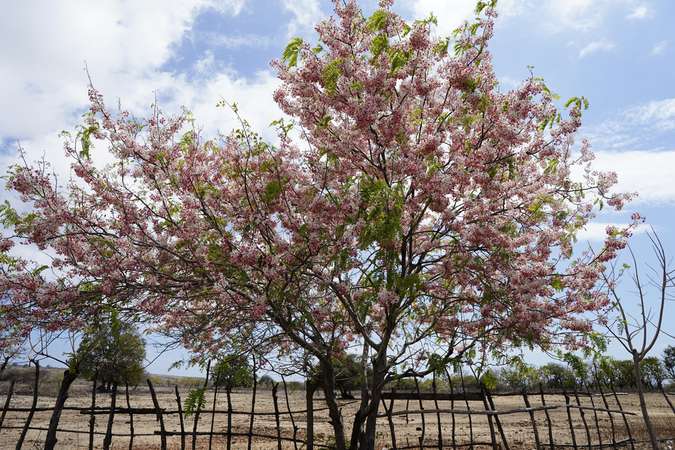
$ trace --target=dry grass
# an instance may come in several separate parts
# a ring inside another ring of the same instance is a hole
[[[502,424],[512,449],[534,448],[532,424],[527,413],[501,416]],[[650,412],[660,435],[666,437],[675,436],[675,416],[660,394],[648,394]],[[422,426],[421,415],[394,416],[394,426],[398,444],[418,444]],[[570,429],[565,407],[550,411],[553,438],[556,443],[571,443]],[[620,395],[620,400],[625,410],[637,413],[628,419],[635,438],[646,439],[636,394]],[[75,411],[64,411],[59,428],[87,431],[89,416]],[[327,413],[324,409],[315,413],[315,440],[324,443],[332,433]],[[88,436],[84,434],[59,433],[59,449],[87,448]],[[89,385],[76,384],[66,406],[87,407],[90,403]],[[486,416],[471,416],[475,441],[490,442],[490,435]],[[153,415],[134,415],[135,433],[152,433],[160,427]],[[277,435],[274,415],[256,416],[254,427],[256,433]],[[438,425],[436,413],[427,413],[425,417],[425,442],[430,444],[437,441]],[[139,388],[131,391],[131,406],[136,407],[153,407],[147,388]],[[466,415],[456,415],[456,443],[469,441],[469,421]],[[177,406],[173,389],[161,386],[158,390],[159,403],[163,408],[175,410]],[[259,390],[255,407],[256,411],[273,412],[272,391]],[[612,441],[611,421],[606,413],[598,413],[599,432],[604,444]],[[233,393],[232,399],[235,411],[250,411],[251,393],[243,391]],[[573,424],[578,445],[583,446],[587,439],[582,420],[578,410],[572,410]],[[523,407],[522,397],[495,397],[497,410],[505,410]],[[20,430],[0,430],[0,449],[14,448]],[[159,448],[159,436],[139,436],[134,439],[134,448],[147,449]],[[19,390],[12,400],[12,407],[29,407],[32,399],[27,387]],[[24,448],[41,448],[46,432],[35,430],[29,432]],[[378,423],[378,441],[383,449],[390,441],[389,424],[383,417]],[[292,410],[305,410],[304,391],[288,391]],[[542,442],[549,442],[548,430],[544,413],[540,410],[535,416]],[[113,428],[115,433],[129,433],[129,415],[116,415]],[[236,414],[233,418],[233,430],[245,434],[248,430],[248,416]],[[441,417],[441,429],[447,445],[451,443],[451,416],[444,413]],[[4,426],[22,426],[27,413],[8,413]],[[47,427],[51,412],[36,412],[31,426]],[[289,437],[294,434],[289,415],[281,415],[281,434]],[[591,440],[598,443],[594,412],[588,411],[585,415],[591,431]],[[621,416],[614,415],[617,441],[627,437]],[[208,432],[211,426],[211,414],[201,414],[198,431]],[[305,436],[305,413],[293,414],[301,438]],[[167,430],[179,430],[178,415],[165,415],[165,421]],[[257,439],[252,446],[256,449],[277,449],[276,442]],[[226,414],[220,414],[215,417],[214,431],[226,430]],[[107,415],[97,415],[96,430],[104,433],[107,423]],[[344,405],[342,413],[347,423],[354,412],[357,404]],[[114,437],[113,448],[128,448],[128,438]],[[550,395],[546,399],[548,405],[564,405],[564,397]],[[41,396],[37,406],[52,407],[54,402],[53,397]],[[233,448],[246,448],[246,436],[233,439]],[[110,400],[109,394],[99,394],[97,406],[107,406]],[[217,409],[227,409],[225,394],[218,396]],[[180,448],[180,438],[169,437],[169,448]],[[213,448],[224,448],[224,437],[214,437]],[[198,448],[208,448],[208,436],[198,437]],[[286,411],[284,392],[279,389],[279,404],[281,411]],[[406,401],[396,401],[394,411],[406,410]],[[425,410],[435,409],[433,401],[425,401],[422,406]],[[479,402],[470,402],[470,408],[482,410],[484,406]],[[125,407],[124,391],[118,397],[118,406]],[[211,408],[214,393],[208,392],[207,409]],[[530,396],[533,406],[540,406],[539,396]],[[408,409],[420,409],[419,403],[411,400]],[[464,402],[455,401],[455,409],[466,409]],[[96,436],[96,448],[102,447],[103,436]],[[450,401],[441,401],[439,408],[450,408]],[[192,418],[186,421],[186,429],[192,430]],[[590,399],[581,397],[582,404],[590,406]],[[613,399],[609,399],[611,410],[618,407]],[[602,400],[595,397],[596,406],[602,407]],[[324,404],[317,398],[315,407],[320,408]],[[185,398],[188,390],[183,390],[180,395]],[[283,448],[295,448],[291,442]],[[188,449],[192,441],[188,436]]]

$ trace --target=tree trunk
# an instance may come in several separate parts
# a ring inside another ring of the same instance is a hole
[[[363,448],[369,450],[374,450],[375,446],[377,415],[387,370],[386,363],[386,351],[380,351],[377,356],[373,364],[373,379],[370,400],[367,415]]]
[[[333,366],[328,362],[320,361],[319,364],[322,375],[321,385],[322,384],[331,422],[335,435],[335,446],[336,450],[345,450],[345,439],[344,428],[338,404],[337,404],[335,392],[335,375]]]
[[[57,443],[57,431],[58,425],[63,408],[68,397],[68,390],[79,374],[77,370],[65,369],[63,378],[49,424],[48,431],[46,436],[44,449],[49,450],[54,449]]]
[[[640,368],[640,360],[636,350],[633,353],[633,365],[635,382],[639,397],[640,405],[643,417],[649,436],[653,450],[658,450],[659,446],[658,439],[652,424],[649,414],[644,394],[644,390]]]

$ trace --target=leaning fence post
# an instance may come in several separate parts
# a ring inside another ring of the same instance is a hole
[[[180,395],[177,384],[174,387],[178,411],[180,427],[181,437],[181,450],[185,450],[185,431],[183,413]]]
[[[160,430],[161,450],[167,450],[166,433],[162,412],[153,386],[151,380],[147,378],[147,384],[148,384],[153,403],[156,411],[157,419],[160,425]]]
[[[660,386],[660,389],[666,401],[670,407],[673,413],[675,413],[675,407],[671,401],[663,386]]]
[[[499,415],[495,413],[495,421],[496,425],[501,437],[503,445],[506,450],[510,450],[506,435],[503,429]],[[492,410],[496,412],[496,408],[490,392],[485,387],[485,393],[490,406]]]
[[[395,433],[395,429],[392,416],[393,405],[395,392],[393,388],[391,392],[392,396],[390,399],[390,403],[388,408],[385,399],[381,396],[381,401],[383,405],[386,414],[391,436],[391,440],[392,448],[394,450],[397,448],[396,441]]]
[[[536,422],[535,414],[533,410],[531,410],[531,405],[527,393],[526,389],[523,389],[522,394],[525,406],[529,409],[530,420],[532,424],[535,442],[536,448],[538,450],[540,449],[540,440]]]
[[[592,408],[593,408],[594,420],[600,448],[604,448],[603,441],[597,411],[593,397],[593,395],[587,383],[585,383],[586,391],[589,397]]]
[[[497,450],[496,436],[493,423],[493,417],[491,413],[492,409],[487,400],[486,391],[483,384],[481,384],[481,389],[482,399],[486,413],[488,422],[491,440],[492,448],[493,450]]]
[[[95,418],[96,395],[97,389],[97,383],[98,373],[95,373],[93,379],[92,387],[91,406],[89,424],[89,450],[94,450],[94,440]]]
[[[2,412],[0,416],[0,430],[2,429],[2,425],[4,421],[7,411],[8,410],[13,393],[15,384],[15,380],[13,378],[10,382],[10,383],[5,401]]]
[[[115,383],[112,391],[110,409],[107,426],[103,444],[103,449],[108,450],[110,447],[112,439],[112,430],[116,406],[117,384]]]
[[[134,430],[134,423],[133,414],[131,410],[130,398],[129,393],[129,388],[128,384],[125,384],[125,392],[126,402],[130,420],[129,423],[130,438],[129,443],[129,450],[133,450]],[[180,408],[180,402],[179,404],[179,410]]]
[[[604,407],[608,410],[607,413],[610,423],[612,435],[612,448],[615,448],[617,443],[616,434],[616,430],[614,420],[612,414],[609,410],[610,410],[609,403],[608,403],[601,385],[600,381],[597,377],[597,373],[596,371],[595,379],[598,390],[602,398]]]
[[[39,377],[40,369],[38,361],[34,361],[35,367],[36,367],[35,378],[33,393],[33,398],[31,408],[27,417],[26,421],[16,445],[17,450],[21,449],[22,446],[29,429],[37,404],[38,399]]]
[[[548,431],[549,439],[549,448],[552,450],[554,447],[554,441],[553,437],[552,424],[548,409],[545,408],[544,411],[546,419]],[[546,407],[546,403],[544,391],[542,386],[540,383],[539,387],[542,406]]]
[[[592,446],[592,442],[591,435],[586,418],[585,417],[585,412],[581,404],[577,390],[576,385],[573,388],[573,392],[576,402],[576,403],[579,408],[579,413],[583,423],[586,435],[588,449],[591,450]]]
[[[578,449],[576,440],[576,436],[575,436],[573,423],[571,414],[570,399],[567,393],[566,392],[562,395],[564,395],[565,401],[568,420],[571,434],[573,448],[576,450]]]
[[[280,422],[279,412],[278,401],[277,395],[278,383],[272,383],[272,392],[273,402],[275,417],[277,436],[277,444],[278,450],[282,449],[281,433]]]
[[[623,409],[621,403],[617,394],[613,382],[610,378],[610,388],[612,392],[618,407],[621,412],[621,414],[631,445],[631,449],[635,450],[635,442],[633,439],[632,432],[630,426]]]
[[[298,428],[296,424],[291,410],[289,398],[288,393],[288,388],[283,374],[281,377],[284,390],[286,406],[289,415],[293,430],[293,439],[294,449],[297,450],[297,434]]]
[[[314,397],[314,385],[308,378],[306,381],[306,401],[307,417],[306,440],[307,450],[313,450],[314,424],[313,395]]]

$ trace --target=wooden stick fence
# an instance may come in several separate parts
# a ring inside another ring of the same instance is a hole
[[[613,385],[604,386],[596,379],[593,386],[587,384],[570,392],[545,393],[541,386],[535,395],[524,390],[519,393],[492,393],[483,387],[480,392],[468,392],[461,376],[459,390],[448,373],[448,392],[439,392],[436,376],[432,381],[432,392],[421,392],[418,382],[413,392],[393,391],[383,393],[377,417],[387,420],[379,426],[390,435],[381,437],[389,449],[464,449],[487,448],[508,450],[519,448],[554,449],[633,449],[641,442],[636,439],[635,422],[627,419],[637,414],[625,409]],[[64,401],[57,400],[53,407],[38,406],[40,367],[35,362],[35,379],[32,385],[30,407],[12,406],[17,394],[15,381],[9,382],[0,413],[0,433],[8,433],[1,439],[7,439],[11,430],[17,431],[16,448],[34,448],[41,437],[52,436],[45,442],[45,449],[55,442],[56,435],[87,435],[89,448],[111,448],[114,441],[124,439],[131,450],[138,438],[157,439],[161,449],[167,449],[170,439],[180,439],[180,450],[185,450],[189,442],[194,449],[198,439],[204,439],[209,448],[232,448],[236,441],[238,447],[254,448],[258,439],[276,443],[277,450],[285,448],[301,449],[328,448],[330,436],[318,440],[314,432],[315,415],[328,407],[315,407],[315,386],[309,385],[305,395],[306,409],[292,410],[286,380],[273,384],[270,394],[273,411],[262,410],[256,401],[267,396],[256,383],[250,394],[252,400],[248,410],[233,408],[232,389],[225,389],[226,409],[218,408],[218,388],[214,389],[210,409],[199,409],[192,415],[190,428],[177,385],[170,392],[171,404],[163,405],[151,380],[146,381],[152,407],[133,406],[128,386],[124,386],[124,398],[117,385],[113,386],[107,406],[97,405],[97,383],[93,381],[90,406],[66,406]],[[531,439],[527,444],[511,442],[507,417],[516,415],[525,417],[530,427],[516,430],[529,435]],[[59,426],[59,419],[65,410],[89,417],[87,430]],[[494,399],[513,395],[523,406],[498,407]],[[402,437],[400,425],[410,422],[419,417],[418,435],[411,435],[409,431]],[[52,413],[49,426],[35,425],[35,413]],[[675,430],[675,410],[670,394],[661,388],[664,403],[673,412],[672,421]],[[144,417],[154,417],[155,429],[142,431],[138,425]],[[468,423],[468,441],[457,432],[462,416]],[[488,432],[487,440],[476,428],[480,420],[487,424]],[[554,423],[550,412],[558,410],[566,423]],[[128,432],[120,432],[119,424],[125,418],[128,425]],[[225,426],[217,427],[217,417],[226,416]],[[209,431],[197,427],[201,415]],[[246,418],[235,427],[232,419],[238,416]],[[562,443],[560,431],[565,427],[570,428]],[[291,425],[290,429],[282,427],[282,419]],[[17,413],[26,413],[23,421],[16,417]],[[97,416],[103,429],[96,429]],[[283,387],[284,397],[280,397],[279,387]],[[354,402],[341,403],[342,409]],[[304,434],[298,424],[305,424]],[[263,421],[267,426],[255,427]],[[430,409],[425,402],[434,402]],[[397,410],[397,403],[405,407]],[[307,419],[297,420],[303,414]]]

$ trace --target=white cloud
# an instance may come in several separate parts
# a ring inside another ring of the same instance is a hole
[[[255,34],[239,34],[231,35],[219,33],[209,33],[203,35],[204,39],[208,41],[209,45],[214,46],[219,46],[227,48],[265,48],[271,46],[274,42],[272,37],[270,36]]]
[[[668,40],[664,40],[655,44],[653,48],[651,49],[650,54],[653,56],[657,56],[663,54],[668,47],[669,46],[669,42]]]
[[[579,58],[584,58],[595,53],[602,52],[607,52],[612,50],[615,48],[615,44],[612,42],[604,39],[602,40],[594,41],[588,44],[582,48],[579,52]]]
[[[271,98],[278,83],[270,72],[261,72],[250,78],[243,77],[232,70],[219,66],[213,55],[207,52],[192,68],[195,76],[163,70],[162,66],[173,57],[178,43],[188,35],[197,15],[206,8],[216,8],[229,14],[239,14],[244,4],[243,0],[212,1],[208,0],[174,1],[152,0],[143,2],[131,1],[109,2],[14,2],[6,6],[0,19],[0,51],[4,57],[0,69],[0,103],[4,112],[0,117],[0,141],[20,140],[30,162],[44,157],[53,163],[55,172],[63,177],[68,177],[69,169],[63,158],[62,140],[57,136],[62,129],[73,130],[87,106],[87,78],[83,68],[86,59],[95,86],[101,91],[108,104],[115,106],[119,98],[123,108],[144,117],[157,94],[161,108],[168,112],[178,112],[181,105],[188,105],[205,132],[228,131],[237,125],[233,115],[215,106],[221,97],[238,104],[241,112],[257,129],[264,130],[271,120],[282,115]],[[0,155],[0,173],[17,160],[17,155],[12,152]],[[106,151],[94,151],[96,163],[106,162]],[[4,191],[1,197],[5,198],[10,194]]]
[[[299,34],[304,35],[310,34],[314,27],[325,15],[321,9],[319,0],[283,0],[283,7],[292,14],[293,18],[288,24],[287,33],[289,37],[294,36]]]
[[[675,130],[675,98],[663,99],[665,100],[652,101],[644,105],[629,109],[625,114],[628,119],[640,124],[648,125],[662,131]]]
[[[618,183],[614,191],[621,192],[636,192],[640,195],[632,203],[642,203],[659,204],[675,202],[675,183],[673,183],[673,168],[675,168],[675,150],[667,151],[622,151],[618,152],[606,151],[595,151],[596,159],[593,163],[593,169],[616,172],[618,176]]]
[[[652,16],[652,12],[645,4],[639,4],[641,5],[636,5],[626,17],[627,19],[632,20],[640,20],[649,18]]]
[[[599,222],[592,222],[587,224],[586,227],[577,234],[577,239],[580,241],[603,241],[607,236],[607,232],[606,234],[607,227],[611,226],[619,228],[623,228],[629,224],[629,221],[621,223]],[[639,224],[633,232],[633,235],[641,234],[649,231],[650,229],[649,225],[643,224]]]
[[[473,18],[475,15],[476,0],[449,0],[441,2],[437,0],[404,0],[400,3],[412,13],[412,17],[416,19],[428,17],[431,12],[438,18],[438,32],[442,35],[448,35],[465,21]],[[503,0],[498,2],[498,11],[501,17],[507,17],[515,15],[523,11],[530,0]]]

